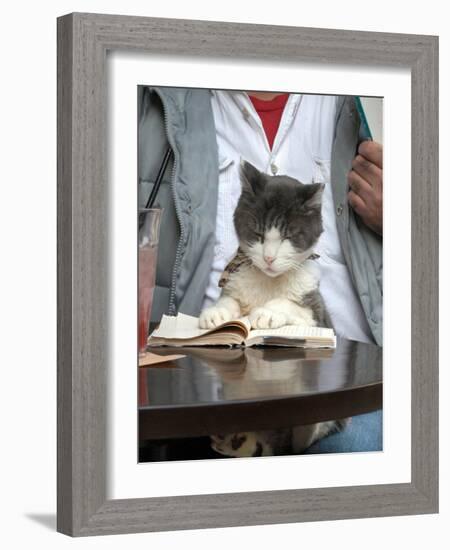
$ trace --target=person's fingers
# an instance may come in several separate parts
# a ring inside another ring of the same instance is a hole
[[[382,178],[382,170],[376,165],[359,154],[352,160],[352,169],[356,172],[365,180],[372,186],[380,185]]]
[[[365,203],[361,197],[354,192],[353,191],[349,191],[348,196],[348,200],[353,209],[356,213],[362,217],[367,213],[367,208]]]
[[[377,142],[371,141],[364,141],[360,143],[358,149],[358,153],[374,164],[382,170],[383,164],[383,146]]]
[[[374,191],[372,186],[356,172],[353,170],[351,170],[348,175],[348,180],[349,186],[352,191],[358,195],[366,202],[370,201],[370,200],[373,195]]]

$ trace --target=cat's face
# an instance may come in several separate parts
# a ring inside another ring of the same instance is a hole
[[[323,184],[304,185],[297,180],[287,176],[267,176],[248,163],[243,161],[241,168],[242,193],[234,215],[234,222],[241,248],[251,260],[253,264],[270,277],[276,277],[299,266],[311,253],[322,231],[321,204]]]

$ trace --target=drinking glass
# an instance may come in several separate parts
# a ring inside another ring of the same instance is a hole
[[[139,355],[142,356],[146,352],[148,334],[155,284],[158,248],[160,224],[162,211],[161,209],[152,208],[150,209],[140,209],[138,221],[139,226],[138,241],[138,261],[139,265],[138,270],[139,273],[138,278],[139,295],[138,300],[138,343]]]

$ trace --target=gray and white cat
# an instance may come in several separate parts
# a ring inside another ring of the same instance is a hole
[[[212,328],[226,321],[243,316],[248,316],[253,329],[275,328],[288,324],[308,326],[332,326],[320,293],[318,269],[312,260],[313,250],[322,232],[321,202],[324,185],[320,184],[303,184],[289,176],[269,176],[260,172],[248,162],[241,162],[242,192],[234,216],[234,223],[239,242],[239,251],[228,273],[221,296],[215,305],[202,311],[199,322],[201,328]],[[218,452],[231,456],[257,456],[301,452],[315,441],[342,425],[337,420],[312,425],[276,430],[212,436],[212,445]]]

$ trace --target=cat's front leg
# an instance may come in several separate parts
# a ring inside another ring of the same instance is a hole
[[[229,296],[222,296],[214,306],[207,308],[200,313],[199,324],[200,328],[207,329],[214,328],[228,321],[241,317],[241,311],[239,303],[233,298]]]
[[[285,325],[310,326],[316,325],[311,308],[302,307],[288,299],[274,299],[269,301],[262,307],[256,308],[250,312],[249,319],[253,329],[259,329],[278,328]]]
[[[254,308],[250,313],[248,317],[250,322],[253,329],[257,329],[278,328],[287,324],[287,319],[286,315],[282,312],[277,312],[267,307],[263,306],[263,307]]]
[[[301,306],[289,299],[284,298],[282,299],[275,299],[271,300],[265,304],[265,307],[275,312],[283,313],[286,318],[286,324],[290,325],[305,326],[316,326],[316,322],[311,308]]]

